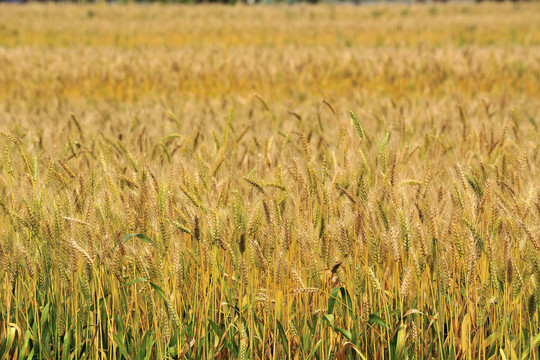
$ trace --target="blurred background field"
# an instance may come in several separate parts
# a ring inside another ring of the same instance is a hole
[[[118,6],[97,5],[93,6],[59,5],[2,6],[0,13],[0,39],[2,68],[0,93],[4,109],[9,105],[11,113],[75,104],[95,106],[104,103],[134,107],[145,102],[172,108],[188,101],[203,101],[243,99],[251,102],[254,91],[271,101],[294,106],[322,98],[364,106],[373,99],[393,99],[397,101],[476,101],[481,95],[518,98],[538,96],[538,48],[540,41],[539,5],[535,3],[503,4],[477,4],[340,6],[181,7],[164,5]]]
[[[540,286],[540,190],[538,181],[540,97],[540,2],[506,3],[397,4],[389,5],[202,6],[93,4],[0,4],[0,122],[2,154],[0,184],[0,358],[144,358],[439,359],[538,358]]]

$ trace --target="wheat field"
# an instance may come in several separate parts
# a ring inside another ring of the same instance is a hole
[[[530,3],[472,4],[265,6],[78,5],[56,4],[0,5],[0,359],[540,359],[540,129],[540,3]]]

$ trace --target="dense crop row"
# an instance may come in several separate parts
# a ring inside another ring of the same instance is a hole
[[[194,43],[182,29],[165,34],[165,42],[107,20],[107,7],[52,7],[2,8],[0,31],[10,35],[0,38],[0,100],[2,163],[0,169],[0,358],[155,358],[327,359],[342,358],[389,359],[538,358],[540,286],[539,90],[537,4],[520,7],[487,6],[339,8],[124,8],[126,19],[159,33],[158,23],[173,30],[175,12],[184,13],[202,42]],[[77,30],[86,42],[78,45],[48,16],[84,18]],[[12,33],[8,14],[29,13],[37,19]],[[353,18],[366,18],[365,33],[352,25]],[[383,25],[402,29],[400,34],[388,35]],[[513,36],[492,38],[492,30]],[[471,28],[477,22],[499,26]],[[215,22],[197,16],[216,15]],[[256,28],[261,18],[268,28]],[[467,40],[452,37],[462,31]],[[224,19],[241,18],[239,25]]]

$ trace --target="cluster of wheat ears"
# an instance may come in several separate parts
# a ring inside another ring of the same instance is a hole
[[[492,42],[488,28],[471,37],[473,45],[462,48],[462,39],[424,32],[427,49],[415,48],[420,40],[414,20],[449,23],[456,32],[486,18],[498,20],[496,5],[464,9],[458,4],[435,12],[424,7],[330,8],[325,7],[280,9],[186,8],[168,10],[215,14],[218,25],[195,21],[197,32],[232,42],[228,55],[220,46],[183,44],[185,53],[164,48],[138,33],[124,41],[119,25],[119,44],[109,49],[108,34],[85,31],[90,48],[79,49],[65,38],[54,44],[55,22],[45,17],[48,11],[90,17],[83,22],[90,30],[103,7],[59,8],[33,5],[26,9],[6,8],[8,13],[27,11],[44,22],[40,35],[27,23],[18,36],[5,26],[0,58],[6,66],[0,73],[5,99],[0,101],[2,161],[0,167],[0,359],[75,359],[177,359],[537,359],[540,342],[540,184],[538,177],[540,133],[538,129],[539,45],[528,33],[539,34],[539,25],[519,23],[525,11],[505,5],[512,13],[500,27],[514,30],[513,38]],[[337,34],[355,39],[345,28],[321,30],[316,24],[350,19],[354,14],[402,27],[412,46],[386,47],[377,41],[383,30],[370,29],[372,42],[360,54],[350,42],[336,46],[336,55],[323,48]],[[260,32],[252,38],[240,36],[241,28],[222,34],[205,32],[205,27],[225,28],[227,14],[259,15],[271,30],[266,31],[248,20],[240,25]],[[128,8],[132,21],[154,24],[156,16],[166,27],[174,19],[162,8]],[[285,24],[301,18],[296,35],[276,30],[272,14]],[[152,55],[131,48],[132,42],[156,46]],[[258,56],[276,61],[258,66],[251,58]],[[428,21],[413,11],[441,17]],[[293,42],[313,43],[295,50]],[[187,58],[189,67],[174,57]],[[316,39],[302,37],[311,31]]]

